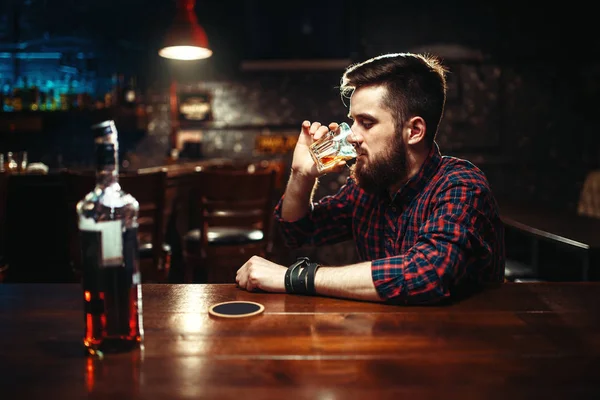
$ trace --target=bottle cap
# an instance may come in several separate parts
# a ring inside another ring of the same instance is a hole
[[[91,128],[94,133],[95,138],[102,136],[104,136],[117,133],[117,130],[115,124],[113,120],[108,120],[92,125]]]

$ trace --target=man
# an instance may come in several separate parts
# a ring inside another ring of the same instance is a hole
[[[497,205],[484,174],[468,161],[440,155],[435,139],[444,108],[446,96],[446,70],[435,57],[406,53],[383,55],[349,67],[342,77],[341,94],[350,97],[349,117],[353,120],[351,141],[357,148],[358,157],[346,184],[335,194],[312,204],[312,196],[319,174],[308,150],[310,144],[328,131],[337,127],[335,123],[325,126],[317,122],[304,121],[293,156],[290,178],[285,192],[274,211],[288,246],[321,245],[354,239],[361,263],[342,266],[321,266],[307,259],[287,268],[256,256],[247,261],[237,272],[236,283],[243,289],[320,295],[362,300],[408,304],[435,303],[481,287],[488,283],[502,282],[504,275],[504,233]],[[342,161],[333,169],[338,171],[344,166]]]

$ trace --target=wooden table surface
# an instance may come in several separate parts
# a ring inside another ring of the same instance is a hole
[[[568,264],[560,267],[566,269],[577,268],[581,271],[578,280],[587,281],[600,281],[600,233],[600,219],[587,216],[574,214],[563,211],[555,210],[539,204],[521,204],[509,201],[499,200],[501,217],[507,229],[524,233],[530,244],[530,258],[529,262],[533,268],[533,275],[538,276],[543,263],[540,259],[542,255],[540,248],[540,241],[556,244],[558,248],[576,250],[575,255]],[[566,276],[572,276],[568,278],[562,277],[553,280],[573,280],[573,274],[569,271]]]
[[[600,282],[507,284],[451,305],[423,307],[408,307],[294,295],[249,293],[230,285],[143,285],[145,345],[143,350],[93,360],[84,357],[81,342],[83,323],[81,291],[77,284],[0,284],[0,399],[143,398],[170,399],[188,398],[243,399],[345,399],[458,398],[463,399],[600,398]],[[233,300],[249,300],[265,304],[264,314],[242,319],[224,319],[208,315],[208,308],[215,303]]]
[[[543,239],[561,243],[586,250],[600,249],[600,237],[597,233],[600,229],[600,219],[582,215],[578,215],[546,208],[540,205],[528,205],[506,202],[500,202],[500,208],[502,221],[507,225]]]

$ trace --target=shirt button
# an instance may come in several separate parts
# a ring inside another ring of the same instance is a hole
[[[395,206],[394,206],[390,209],[394,212],[396,212],[396,210],[397,210]]]

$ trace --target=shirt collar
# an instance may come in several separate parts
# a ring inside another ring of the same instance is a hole
[[[438,145],[434,142],[427,157],[423,163],[417,174],[412,177],[395,193],[393,201],[399,200],[404,201],[408,201],[415,197],[419,193],[421,192],[438,170],[442,160],[442,157]]]

